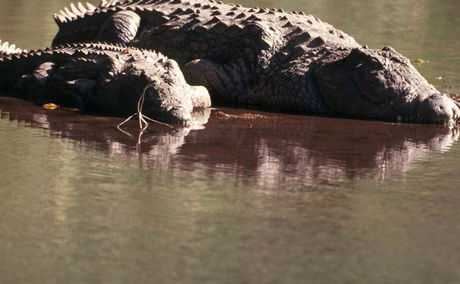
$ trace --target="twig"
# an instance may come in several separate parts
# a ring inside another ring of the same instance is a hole
[[[148,128],[149,124],[147,120],[151,122],[166,126],[172,129],[176,129],[175,128],[168,124],[163,122],[158,121],[147,116],[142,113],[142,111],[145,99],[146,91],[152,86],[150,85],[149,85],[144,88],[143,92],[138,101],[137,108],[137,112],[133,114],[126,119],[124,121],[117,125],[117,129],[121,131],[126,134],[126,132],[121,129],[122,124],[123,125],[133,118],[137,116],[139,124],[139,128],[141,133],[142,134]],[[140,136],[138,141],[140,141],[141,135]]]

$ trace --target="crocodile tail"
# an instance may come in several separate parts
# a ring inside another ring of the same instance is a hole
[[[93,5],[90,3],[86,3],[86,6],[82,4],[80,2],[76,5],[72,2],[69,7],[65,7],[65,8],[61,10],[53,16],[56,23],[60,26],[69,22],[71,22],[84,17],[88,14],[93,13],[97,10],[97,7]]]
[[[3,56],[11,54],[16,54],[21,53],[26,51],[19,48],[17,48],[15,44],[11,44],[7,42],[2,42],[0,39],[0,56]]]
[[[67,7],[54,14],[54,19],[59,28],[59,30],[54,39],[52,45],[54,46],[70,42],[80,42],[90,40],[94,40],[99,31],[99,28],[106,19],[107,11],[108,8],[113,8],[120,2],[117,0],[103,0],[97,7],[90,3],[86,3],[86,5],[80,3],[76,4],[72,3]],[[130,1],[125,2],[129,3]]]
[[[72,3],[68,6],[53,15],[54,19],[56,23],[60,26],[84,18],[89,15],[100,13],[107,10],[111,8],[113,9],[117,6],[122,4],[127,5],[134,4],[138,2],[143,2],[138,0],[128,0],[124,1],[118,0],[101,0],[101,2],[97,7],[87,1],[86,6],[80,2],[76,4]]]

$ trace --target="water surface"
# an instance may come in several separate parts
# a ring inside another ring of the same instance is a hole
[[[127,129],[131,136],[119,132],[114,126],[123,119],[117,118],[78,115],[69,110],[49,111],[14,99],[0,98],[0,282],[9,283],[422,283],[456,283],[460,282],[459,207],[459,133],[439,126],[398,124],[369,121],[290,115],[224,108],[195,114],[205,126],[174,130],[154,125],[141,138],[142,144],[137,148],[138,138],[134,121]],[[358,41],[371,47],[391,45],[413,59],[422,58],[430,62],[418,67],[428,80],[453,92],[460,81],[460,39],[457,1],[349,1],[247,1],[244,5],[278,7],[309,12],[355,36]],[[0,1],[0,37],[28,49],[48,46],[56,29],[50,16],[69,1]]]

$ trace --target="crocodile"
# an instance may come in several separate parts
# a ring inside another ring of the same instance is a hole
[[[118,45],[102,43],[79,43],[67,44],[46,49],[27,52],[5,42],[0,45],[0,94],[12,96],[31,101],[38,104],[51,103],[63,106],[80,109],[84,113],[98,113],[116,116],[126,116],[136,112],[139,99],[143,94],[145,98],[142,113],[157,121],[187,125],[191,119],[191,113],[194,107],[210,107],[210,97],[208,92],[203,86],[191,86],[187,84],[176,62],[157,52]]]
[[[356,42],[354,38],[311,15],[307,15],[303,12],[287,12],[282,9],[248,8],[238,5],[206,0],[129,0],[122,2],[115,0],[103,0],[98,7],[91,4],[72,4],[53,16],[60,29],[53,40],[53,45],[65,43],[98,40],[157,50],[178,62],[188,82],[205,86],[210,91],[213,103],[252,107],[275,111],[351,117],[398,122],[425,123],[456,122],[460,115],[460,110],[456,103],[429,83],[405,57],[390,47],[371,49]]]

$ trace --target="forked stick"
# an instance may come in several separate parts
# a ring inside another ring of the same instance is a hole
[[[122,130],[121,126],[128,122],[132,118],[137,116],[139,123],[139,127],[141,132],[143,132],[147,129],[149,124],[147,120],[151,122],[166,126],[172,129],[176,129],[170,125],[166,123],[161,122],[151,118],[143,114],[142,111],[145,99],[146,91],[152,86],[150,85],[149,85],[144,88],[143,92],[138,101],[137,108],[137,112],[133,114],[126,119],[124,121],[117,125],[117,129],[126,134],[126,131]]]

